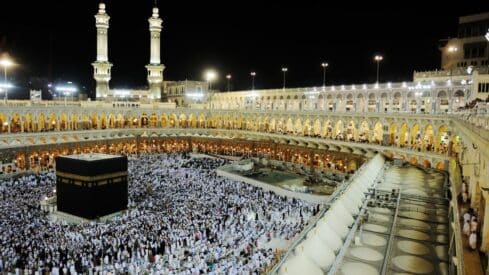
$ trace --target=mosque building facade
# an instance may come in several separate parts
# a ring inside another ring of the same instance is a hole
[[[394,83],[361,83],[329,86],[260,90],[252,90],[214,93],[210,98],[207,83],[199,81],[164,81],[163,73],[165,68],[160,58],[162,22],[158,8],[153,8],[149,21],[150,39],[150,59],[147,68],[148,89],[134,90],[110,89],[111,71],[113,65],[110,61],[108,47],[109,16],[102,2],[95,17],[97,33],[97,48],[96,61],[92,63],[96,85],[96,101],[62,102],[9,100],[0,110],[0,157],[2,173],[6,174],[52,166],[57,155],[85,152],[118,153],[193,150],[204,148],[209,152],[228,154],[242,153],[251,156],[265,156],[287,160],[321,169],[326,169],[326,157],[319,152],[345,153],[370,158],[377,154],[429,169],[435,169],[448,173],[455,199],[462,191],[462,180],[468,184],[472,207],[480,214],[482,238],[480,250],[489,254],[489,221],[489,183],[489,72],[489,66],[460,66],[436,71],[414,72],[412,79]]]

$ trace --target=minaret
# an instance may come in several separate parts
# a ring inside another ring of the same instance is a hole
[[[104,3],[100,3],[98,13],[95,15],[97,32],[97,56],[96,60],[92,65],[94,69],[94,78],[96,82],[96,99],[101,100],[105,99],[110,96],[109,83],[111,76],[111,70],[112,64],[108,60],[108,33],[110,16],[106,12]]]
[[[149,23],[150,37],[150,63],[146,67],[148,71],[147,77],[149,86],[150,95],[155,99],[159,99],[162,97],[161,92],[161,88],[163,80],[163,73],[165,66],[161,64],[160,55],[161,50],[160,47],[160,35],[162,28],[162,20],[159,16],[159,9],[155,6],[152,11],[152,16],[148,19]]]

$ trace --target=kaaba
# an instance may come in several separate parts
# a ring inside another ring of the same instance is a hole
[[[127,169],[128,165],[127,157],[102,154],[81,154],[79,155],[60,156],[56,158],[56,174],[57,178],[56,183],[57,210],[66,213],[87,219],[96,219],[117,212],[127,209],[128,199]]]

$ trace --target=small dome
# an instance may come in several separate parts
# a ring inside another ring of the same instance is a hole
[[[160,10],[156,7],[154,7],[152,11],[153,13],[153,17],[158,17],[159,11]]]
[[[105,3],[100,3],[99,6],[99,13],[105,13],[105,6],[106,8]]]

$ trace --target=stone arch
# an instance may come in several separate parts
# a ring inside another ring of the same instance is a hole
[[[400,111],[402,108],[402,96],[400,92],[398,91],[396,92],[395,92],[392,98],[392,104],[391,109],[394,111]]]
[[[313,133],[311,123],[309,118],[308,118],[304,121],[303,128],[303,133],[305,136],[309,136]]]
[[[71,128],[74,130],[78,130],[79,128],[79,117],[77,113],[72,113],[70,118],[71,120]]]
[[[87,113],[82,113],[81,118],[81,129],[85,130],[90,128],[90,120],[89,115],[85,114]]]
[[[99,125],[98,124],[98,118],[97,113],[93,112],[90,117],[90,123],[91,129],[97,129]]]
[[[396,146],[397,145],[399,140],[398,133],[397,125],[395,122],[391,122],[388,129],[388,145],[392,146]]]
[[[39,113],[37,116],[37,130],[41,132],[45,131],[46,126],[46,122],[45,115],[43,113]]]
[[[259,117],[258,121],[259,123],[259,129],[257,129],[261,132],[268,132],[269,124],[269,119],[266,115],[265,117]]]
[[[331,120],[327,119],[324,123],[323,129],[322,132],[322,136],[326,138],[332,138],[333,136],[333,125]]]
[[[302,122],[300,118],[299,117],[295,119],[294,128],[294,132],[298,134],[304,134],[303,130],[304,130]]]
[[[127,119],[128,117],[128,122],[126,124],[130,125],[128,126],[132,128],[136,127],[139,127],[140,121],[139,117],[136,115],[130,114],[132,115],[128,115],[130,116],[125,118]]]
[[[445,170],[445,164],[442,162],[438,162],[437,164],[436,162],[435,169],[440,170]]]
[[[187,127],[187,118],[185,114],[183,113],[179,115],[178,120],[178,126],[176,127],[180,127],[185,128]]]
[[[383,92],[380,96],[380,103],[379,101],[380,107],[380,112],[387,112],[387,111],[389,107],[388,96],[386,92]]]
[[[348,123],[346,130],[345,137],[347,141],[356,141],[358,137],[355,121],[351,120]]]
[[[416,165],[417,165],[418,161],[416,157],[411,157],[409,161],[411,163],[409,164]]]
[[[160,119],[161,123],[161,127],[165,128],[169,126],[169,121],[171,120],[169,120],[167,115],[166,114],[162,114]]]
[[[328,94],[326,97],[326,109],[329,111],[333,111],[334,109],[334,105],[333,98],[332,94]]]
[[[409,126],[405,123],[403,123],[400,128],[399,131],[399,145],[402,147],[408,146],[409,144],[410,137],[409,134]]]
[[[431,162],[429,160],[425,159],[423,162],[423,167],[428,169],[431,168]]]
[[[210,121],[212,129],[213,128],[219,128],[222,122],[221,116],[217,114],[215,114],[211,119]],[[250,130],[256,129],[256,120],[254,124],[253,122],[255,121],[249,118],[248,117],[246,121],[247,125],[247,129]],[[171,122],[171,117],[170,120]]]
[[[229,129],[229,118],[227,114],[223,114],[223,115],[219,117],[218,125],[217,128]],[[261,120],[260,119],[258,123],[260,124]]]
[[[244,119],[242,115],[239,115],[236,119],[236,128],[239,129],[245,129],[245,123]],[[203,115],[202,113],[201,115]]]
[[[361,93],[360,92],[357,96],[357,101],[356,112],[364,112],[366,107],[366,101],[363,94]]]
[[[383,125],[380,121],[377,121],[374,125],[373,130],[372,141],[373,143],[382,144],[383,140],[383,136],[384,132]]]
[[[149,118],[147,114],[148,113],[142,113],[140,117],[140,123],[141,127],[146,128],[148,127],[150,123]]]
[[[112,129],[116,127],[116,115],[115,117],[114,113],[110,113],[108,117],[108,128]]]
[[[276,132],[276,123],[277,125],[276,119],[277,118],[273,117],[270,119],[269,126],[269,132],[274,133]]]
[[[446,91],[442,90],[437,93],[437,101],[438,109],[443,112],[447,112],[449,108],[449,104],[448,95]]]
[[[56,131],[57,129],[57,125],[58,121],[57,116],[55,113],[51,113],[48,115],[47,126],[49,131]]]
[[[230,128],[233,129],[237,129],[238,122],[238,118],[236,114],[235,114],[231,116],[230,119]]]
[[[438,91],[437,96],[438,98],[447,97],[447,95],[446,91],[442,90],[440,91]]]
[[[465,106],[466,102],[465,98],[465,94],[462,90],[458,90],[453,94],[452,98],[453,102],[452,103],[452,110],[457,110],[460,108],[466,107]]]
[[[158,115],[156,113],[152,113],[149,117],[149,127],[154,128],[158,127]]]
[[[417,123],[415,123],[411,128],[411,144],[412,148],[417,149],[420,151],[422,147],[422,138],[421,134],[420,125]]]
[[[35,130],[35,123],[33,117],[31,113],[27,112],[25,115],[24,124],[24,132],[34,132]]]
[[[359,128],[359,141],[362,142],[369,142],[371,138],[370,133],[370,127],[368,121],[364,120],[360,123]]]
[[[375,93],[369,93],[368,96],[368,111],[371,112],[376,112],[377,110],[377,102]]]
[[[191,128],[197,128],[197,119],[195,115],[194,114],[190,114],[188,120],[188,126]]]
[[[283,118],[279,118],[276,124],[276,131],[279,133],[285,133],[286,131],[286,122],[284,118],[282,117]]]
[[[344,132],[344,124],[342,120],[340,118],[335,124],[333,135],[334,139],[340,140],[344,140],[345,137]]]
[[[22,129],[22,123],[20,115],[17,113],[15,113],[11,115],[10,123],[10,133],[20,133]]]
[[[354,104],[354,100],[353,100],[354,98],[352,94],[351,93],[346,96],[345,105],[345,111],[353,111],[355,107]]]
[[[294,125],[292,121],[292,118],[289,117],[287,120],[286,125],[286,131],[289,133],[293,133],[294,131]]]
[[[415,97],[413,92],[411,91],[407,93],[407,99],[406,97],[407,103],[406,101],[407,111],[413,112],[416,112],[417,110],[417,105],[418,105]]]
[[[105,113],[101,113],[103,114],[100,114],[100,119],[99,117],[100,123],[100,129],[107,129],[108,127],[107,115]]]
[[[201,113],[198,118],[198,123],[200,128],[205,128],[206,126],[206,118],[204,114],[202,113]],[[240,127],[241,125],[242,119],[242,117],[240,117],[241,120],[238,120],[239,125],[237,126]]]
[[[320,136],[321,132],[321,122],[319,118],[318,118],[316,119],[315,120],[313,126],[313,135],[316,137]]]
[[[430,124],[429,124],[425,126],[423,134],[423,149],[430,151],[434,150],[433,143],[434,145],[434,130],[432,125]]]
[[[435,150],[438,152],[445,153],[449,150],[448,149],[450,138],[448,134],[448,126],[446,125],[440,125],[437,131],[435,141]]]

